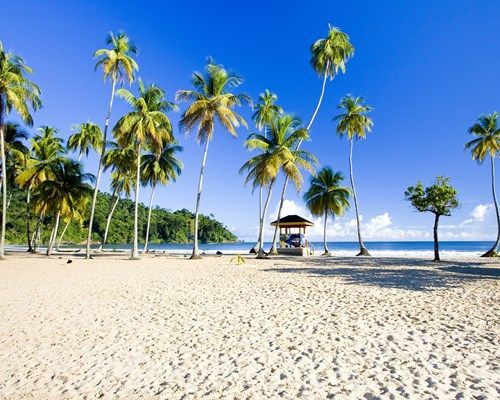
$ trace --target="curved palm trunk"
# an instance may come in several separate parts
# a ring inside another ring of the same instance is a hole
[[[497,229],[498,229],[496,242],[494,244],[492,248],[482,255],[482,257],[494,257],[499,256],[498,251],[500,243],[500,213],[496,195],[495,182],[495,173],[494,158],[492,155],[491,160],[491,167],[492,189],[492,193],[497,219]]]
[[[197,196],[195,214],[194,232],[193,245],[193,250],[190,259],[198,259],[202,257],[199,255],[198,244],[198,232],[199,210],[202,190],[202,186],[206,161],[208,151],[209,143],[209,139],[206,139],[205,147],[202,160],[199,179]]]
[[[63,238],[71,222],[71,219],[69,219],[66,223],[60,236],[57,243],[56,247],[56,251],[59,251],[62,243]]]
[[[285,180],[282,191],[281,196],[281,198],[278,211],[277,224],[275,227],[274,235],[273,236],[272,246],[270,252],[271,254],[276,255],[278,255],[276,242],[278,233],[278,225],[281,219],[281,214],[284,201],[284,198],[286,191],[288,180],[286,177]]]
[[[263,223],[262,219],[263,209],[262,203],[263,197],[263,188],[261,185],[259,188],[259,237],[260,238],[261,231]],[[258,239],[256,244],[253,247],[251,252],[255,252],[259,255],[262,251],[262,248],[260,243],[260,239],[259,239]]]
[[[139,144],[137,150],[136,183],[135,194],[134,217],[134,232],[132,248],[130,260],[139,260],[138,245],[138,209],[139,197],[140,175],[140,170],[141,148]]]
[[[46,253],[47,256],[50,256],[52,252],[53,247],[57,237],[57,234],[59,225],[60,217],[60,213],[58,212],[56,216],[56,219],[54,227],[51,234],[48,246]]]
[[[260,220],[259,235],[259,248],[256,259],[257,258],[265,258],[266,256],[264,250],[264,225],[268,207],[270,200],[272,192],[272,190],[275,180],[273,179],[270,184],[264,205]]]
[[[322,255],[331,255],[331,253],[329,251],[327,244],[326,235],[327,237],[327,224],[328,214],[327,210],[325,210],[324,215],[324,241],[323,239],[324,245],[324,254]]]
[[[323,79],[321,91],[317,104],[313,113],[306,128],[308,130],[310,130],[318,112],[320,107],[321,106],[325,91],[326,83],[328,75],[325,72]],[[281,210],[283,206],[285,193],[286,193],[286,187],[289,179],[286,176],[280,200],[279,210]],[[272,249],[271,250],[273,254],[277,254],[275,241],[277,233],[278,227],[276,227],[275,230]],[[297,145],[296,150],[299,150],[302,143],[302,139]],[[326,70],[328,69],[329,63],[328,61]],[[280,213],[279,216],[280,218]]]
[[[360,223],[358,203],[355,186],[353,172],[353,163],[352,159],[353,147],[353,141],[351,139],[350,144],[349,162],[350,180],[352,189],[356,216],[357,226],[358,242],[359,240],[360,251],[356,256],[371,256],[364,244],[363,240],[362,240]]]
[[[0,260],[5,259],[5,234],[6,224],[7,202],[7,193],[6,170],[6,157],[5,153],[4,132],[4,125],[1,120],[1,113],[0,115],[0,150],[1,156],[2,174],[1,176],[2,180],[1,184],[2,188],[2,213],[1,222],[0,245]],[[0,113],[4,112],[0,108]]]
[[[29,188],[27,192],[26,201],[26,210],[27,216],[26,229],[28,248],[28,252],[33,252],[33,243],[31,235],[31,209],[30,204],[31,192],[31,188]]]
[[[440,214],[435,214],[435,220],[433,229],[434,245],[434,261],[441,261],[440,259],[439,250],[438,231],[438,226]]]
[[[112,88],[111,97],[109,103],[107,115],[106,117],[103,135],[103,140],[96,178],[92,202],[90,215],[89,220],[88,229],[88,233],[86,247],[86,259],[90,258],[93,222],[98,191],[103,168],[103,163],[105,154],[107,137],[107,132],[109,124],[109,120],[111,115],[116,84],[116,79],[113,79],[112,84]]]
[[[147,251],[148,244],[149,238],[150,225],[152,210],[153,201],[155,189],[155,185],[152,185],[152,188],[150,198],[148,214],[146,231],[144,248],[142,253],[146,253]]]
[[[113,198],[116,194],[116,199],[114,201],[110,202],[110,206],[106,222],[105,231],[98,249],[97,248],[97,252],[101,252],[106,242],[109,230],[112,217],[120,198],[116,193],[116,189],[113,193]]]

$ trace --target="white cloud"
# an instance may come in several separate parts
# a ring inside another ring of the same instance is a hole
[[[364,240],[432,240],[432,219],[427,226],[399,226],[395,225],[388,211],[368,219],[366,223],[360,222]],[[323,217],[316,218],[312,216],[306,207],[291,200],[285,200],[283,205],[282,216],[297,214],[313,222],[315,226],[307,228],[306,234],[310,241],[321,241],[323,237]],[[327,236],[330,241],[340,240],[357,241],[357,224],[355,218],[350,219],[340,218],[333,221],[329,219],[327,227]],[[469,231],[471,223],[465,221],[457,225],[450,225],[440,224],[440,240],[468,240],[488,238],[483,232],[473,232]],[[466,221],[477,222],[485,221],[492,208],[492,204],[480,204],[470,214],[470,218]],[[278,205],[269,213],[265,226],[265,240],[270,241],[274,232],[274,227],[270,226],[270,222],[277,219]],[[258,227],[254,226],[239,231],[234,229],[239,238],[252,240],[257,237]],[[359,218],[362,222],[362,214]]]

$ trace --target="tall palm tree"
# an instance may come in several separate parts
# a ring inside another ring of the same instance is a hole
[[[89,152],[91,149],[98,153],[102,147],[103,136],[100,128],[95,124],[91,122],[87,122],[76,126],[73,128],[74,132],[68,139],[67,144],[67,150],[78,152],[78,160],[79,162],[84,154],[87,158]]]
[[[129,198],[134,184],[134,175],[136,159],[134,148],[131,146],[123,148],[114,142],[110,142],[110,148],[106,153],[104,161],[104,172],[108,169],[112,169],[111,178],[111,182],[110,186],[112,193],[104,234],[102,237],[101,242],[97,251],[101,252],[107,240],[112,217],[122,194]]]
[[[283,109],[275,103],[277,102],[278,96],[267,89],[259,95],[258,103],[253,107],[254,111],[252,118],[258,131],[260,132],[264,131],[264,137],[266,137],[267,126],[269,126],[277,117],[283,113]],[[263,218],[263,186],[259,186],[259,238],[260,238],[264,223]],[[263,249],[259,247],[257,251],[259,257],[263,257]],[[260,246],[260,240],[259,240],[256,246]],[[268,189],[272,189],[270,185]]]
[[[182,171],[183,167],[183,163],[176,157],[176,153],[182,152],[183,148],[176,141],[172,143],[165,143],[159,156],[153,153],[143,155],[141,161],[142,174],[141,181],[144,186],[151,185],[151,190],[148,213],[145,240],[143,252],[146,253],[148,245],[153,200],[155,189],[158,184],[166,185],[171,181],[175,182]]]
[[[324,218],[324,255],[331,255],[328,249],[326,235],[328,218],[330,215],[333,219],[337,216],[343,215],[349,206],[350,189],[341,185],[344,178],[341,172],[335,172],[329,167],[324,167],[316,175],[311,177],[310,183],[310,187],[304,195],[304,199],[308,208],[313,216]]]
[[[33,126],[33,120],[29,109],[37,111],[41,107],[40,90],[38,86],[28,78],[34,71],[27,65],[21,57],[10,52],[5,51],[2,43],[0,41],[0,156],[2,166],[6,166],[5,139],[4,135],[5,127],[5,116],[14,110],[28,126]],[[4,259],[5,255],[5,235],[7,212],[7,180],[6,173],[7,168],[2,168],[2,209],[0,233],[0,259]]]
[[[247,149],[260,149],[262,153],[248,160],[241,168],[239,172],[248,171],[246,183],[252,181],[254,186],[269,186],[268,195],[264,204],[262,224],[265,218],[271,194],[272,187],[279,172],[283,171],[286,178],[291,180],[299,191],[303,180],[300,169],[304,169],[310,172],[314,172],[313,164],[317,164],[316,158],[310,153],[306,151],[296,150],[297,142],[308,139],[308,132],[303,126],[299,118],[286,114],[276,118],[269,127],[267,136],[255,133],[250,135],[246,142]],[[261,226],[259,236],[259,252],[257,256],[261,259],[264,255],[263,248],[263,228]],[[275,230],[271,252],[276,254],[276,239],[277,235]],[[281,206],[278,211],[278,220],[281,215]]]
[[[176,105],[166,100],[165,90],[153,85],[145,86],[139,79],[139,95],[136,97],[126,89],[119,89],[116,94],[123,98],[128,104],[132,106],[133,111],[124,116],[119,120],[114,128],[114,133],[119,144],[123,147],[133,146],[135,151],[136,160],[135,202],[134,225],[134,237],[132,247],[131,259],[139,259],[138,246],[138,216],[139,190],[141,174],[141,152],[143,148],[147,148],[159,156],[161,155],[163,145],[173,141],[171,122],[165,112],[175,109]]]
[[[37,129],[40,133],[35,135],[31,140],[31,153],[24,159],[23,166],[23,171],[16,177],[16,181],[19,186],[27,191],[26,203],[27,215],[27,231],[28,251],[32,252],[36,252],[37,248],[37,241],[36,239],[39,235],[42,221],[44,217],[44,213],[40,213],[35,231],[31,234],[30,224],[31,222],[31,193],[35,189],[44,181],[48,179],[54,179],[53,169],[64,160],[64,152],[63,139],[57,136],[58,132],[56,128],[49,126],[42,126]]]
[[[138,65],[132,56],[138,53],[137,48],[123,32],[119,32],[116,36],[111,32],[106,39],[106,44],[111,47],[97,50],[94,54],[94,58],[98,58],[95,69],[102,67],[105,81],[108,77],[112,82],[111,96],[109,102],[108,109],[105,121],[99,163],[97,171],[89,221],[86,249],[86,258],[90,258],[91,243],[92,237],[92,230],[95,208],[101,175],[104,166],[103,163],[106,149],[107,133],[112,110],[116,87],[118,83],[122,84],[127,79],[131,84],[135,77],[135,73],[138,69]]]
[[[337,27],[329,25],[329,29],[326,37],[316,40],[312,45],[310,49],[311,56],[310,63],[315,72],[323,78],[320,95],[315,108],[306,127],[307,130],[310,131],[323,100],[327,79],[333,80],[336,75],[340,72],[345,73],[346,68],[346,64],[350,58],[354,55],[354,46],[351,44],[349,36]],[[289,179],[285,179],[280,200],[280,208],[282,208]],[[301,148],[302,140],[297,143],[297,149]],[[277,232],[277,226],[275,232],[275,237]]]
[[[365,139],[368,132],[370,132],[373,125],[373,120],[366,115],[374,108],[364,104],[364,99],[361,97],[355,97],[348,95],[341,100],[338,108],[343,110],[343,113],[332,119],[338,121],[337,128],[337,132],[341,137],[345,135],[350,142],[349,163],[350,179],[354,201],[357,225],[358,238],[360,249],[358,256],[371,256],[363,242],[361,232],[358,201],[355,186],[353,172],[353,161],[352,157],[354,140]]]
[[[54,166],[52,171],[53,175],[52,179],[44,180],[37,188],[34,194],[33,201],[36,209],[41,213],[54,216],[54,226],[50,238],[46,254],[50,256],[56,240],[61,216],[66,217],[74,214],[77,207],[86,201],[90,196],[92,192],[92,187],[86,182],[92,182],[95,177],[91,174],[81,172],[83,171],[80,163],[69,159],[66,159]]]
[[[495,181],[495,168],[494,161],[498,153],[500,153],[500,129],[498,126],[498,112],[480,116],[474,125],[469,128],[469,133],[477,137],[465,144],[465,149],[471,149],[473,159],[482,164],[488,155],[491,161],[491,181],[492,193],[497,219],[497,228],[498,226],[497,238],[492,248],[482,255],[484,257],[492,257],[499,256],[500,234],[500,214],[499,207],[496,196]]]
[[[246,121],[234,111],[235,107],[251,101],[246,94],[235,94],[231,91],[242,84],[242,78],[234,73],[227,70],[221,65],[216,64],[213,59],[209,58],[206,64],[204,73],[194,72],[192,78],[193,90],[179,90],[176,94],[176,101],[190,101],[191,103],[187,109],[182,115],[179,124],[180,130],[188,133],[196,129],[198,142],[205,144],[199,178],[195,214],[193,249],[191,259],[200,258],[198,247],[198,224],[200,203],[204,173],[209,144],[213,136],[216,119],[233,137],[237,137],[236,128],[242,125],[247,127]]]

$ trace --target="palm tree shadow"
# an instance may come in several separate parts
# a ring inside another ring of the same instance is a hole
[[[466,283],[482,280],[496,280],[500,278],[500,268],[494,266],[487,262],[469,262],[461,261],[436,263],[425,260],[389,258],[367,258],[340,257],[336,258],[325,258],[300,260],[299,264],[305,265],[265,269],[264,271],[272,273],[286,273],[307,274],[311,276],[324,278],[335,277],[341,278],[344,284],[357,284],[387,288],[392,288],[415,291],[428,291],[458,287]]]

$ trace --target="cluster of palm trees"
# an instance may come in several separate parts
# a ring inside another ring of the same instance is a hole
[[[112,195],[105,230],[97,250],[101,250],[106,242],[114,211],[120,198],[135,193],[135,209],[131,259],[139,258],[138,215],[139,190],[142,185],[151,187],[144,251],[148,249],[149,227],[155,189],[177,179],[184,166],[177,156],[183,149],[175,139],[171,122],[167,114],[178,109],[177,105],[167,100],[165,91],[154,84],[146,84],[135,76],[139,68],[135,58],[137,48],[124,33],[110,33],[106,41],[107,47],[95,51],[96,69],[102,68],[104,80],[111,82],[111,91],[103,129],[91,121],[76,126],[66,145],[54,127],[42,126],[30,142],[30,148],[22,144],[29,136],[20,126],[4,121],[7,115],[15,111],[28,127],[33,125],[32,112],[41,108],[41,93],[39,87],[29,79],[33,71],[19,56],[5,50],[0,42],[0,136],[2,204],[0,247],[0,258],[4,257],[6,216],[9,203],[8,186],[26,189],[27,237],[29,250],[36,251],[43,219],[52,218],[53,224],[47,254],[60,244],[70,222],[88,220],[85,258],[91,258],[94,215],[101,178],[104,171],[110,170]],[[334,117],[337,134],[350,140],[349,165],[350,188],[342,186],[343,174],[328,167],[315,171],[319,163],[315,156],[301,147],[302,143],[311,139],[310,132],[323,100],[328,79],[333,80],[340,72],[345,73],[347,63],[354,54],[354,48],[348,36],[338,28],[329,26],[327,36],[312,43],[310,65],[322,79],[320,95],[307,125],[277,104],[278,97],[268,90],[263,92],[254,106],[248,95],[236,92],[243,78],[208,57],[203,72],[193,72],[192,89],[178,90],[174,101],[189,103],[180,118],[179,129],[186,133],[196,132],[196,139],[203,147],[195,210],[192,259],[199,258],[198,227],[203,181],[209,146],[217,124],[236,137],[239,126],[248,127],[244,118],[235,109],[247,104],[254,108],[252,118],[257,132],[249,135],[245,142],[247,149],[257,152],[239,169],[246,174],[245,182],[259,190],[259,233],[256,247],[257,257],[265,257],[264,242],[264,225],[273,190],[279,175],[283,176],[277,216],[280,221],[289,180],[299,192],[304,182],[303,171],[311,173],[310,186],[303,197],[312,214],[324,218],[324,254],[329,255],[326,239],[328,218],[342,215],[349,206],[349,200],[352,195],[355,208],[360,255],[370,256],[362,238],[358,199],[353,174],[353,142],[366,138],[374,123],[368,114],[373,110],[361,97],[346,95],[337,106],[341,113]],[[467,144],[476,160],[482,163],[488,154],[491,159],[492,186],[499,227],[498,239],[488,255],[497,254],[500,237],[500,218],[494,184],[494,160],[500,148],[496,113],[480,118],[469,131],[478,137]],[[120,117],[109,133],[114,98],[119,97],[130,106],[130,111]],[[97,153],[99,161],[95,176],[84,172],[80,161],[91,152]],[[276,254],[278,226],[275,228],[270,253]],[[135,93],[124,88],[124,84],[137,82]],[[35,229],[31,229],[33,213],[38,216]],[[76,161],[67,157],[67,152],[77,153]],[[61,220],[65,223],[62,233],[58,233]]]
[[[109,48],[97,50],[94,55],[98,60],[95,68],[102,67],[105,80],[110,78],[112,90],[103,130],[96,124],[90,121],[74,127],[74,131],[65,144],[54,127],[44,125],[38,129],[39,133],[30,140],[30,149],[22,143],[29,135],[17,125],[4,122],[4,117],[14,109],[29,127],[33,124],[31,112],[41,108],[41,92],[37,85],[28,78],[33,72],[20,57],[4,50],[0,42],[0,148],[2,160],[2,223],[0,249],[0,258],[4,258],[5,230],[8,204],[7,185],[26,190],[27,236],[29,251],[37,251],[42,221],[51,217],[53,221],[53,228],[48,242],[47,255],[51,254],[55,245],[59,247],[70,221],[83,222],[84,218],[89,218],[86,258],[91,256],[92,227],[100,180],[103,171],[110,168],[112,197],[105,230],[98,251],[105,244],[111,220],[119,198],[123,195],[128,196],[135,190],[134,234],[131,258],[138,259],[138,198],[140,186],[151,186],[151,193],[144,251],[147,249],[153,197],[156,186],[176,180],[184,165],[176,156],[183,149],[174,138],[170,121],[166,113],[177,108],[173,103],[167,101],[165,91],[153,84],[145,85],[139,78],[136,96],[124,88],[116,88],[125,82],[133,83],[138,66],[132,56],[138,51],[123,32],[116,35],[111,33],[106,40]],[[114,99],[117,95],[130,105],[131,111],[122,116],[112,129],[114,141],[108,140],[108,130]],[[96,176],[83,172],[81,159],[92,151],[99,155],[99,162]],[[33,211],[38,216],[35,229],[31,229]],[[66,156],[68,152],[78,152],[77,161]],[[66,222],[59,236],[60,221]],[[95,183],[93,191],[90,183]]]

